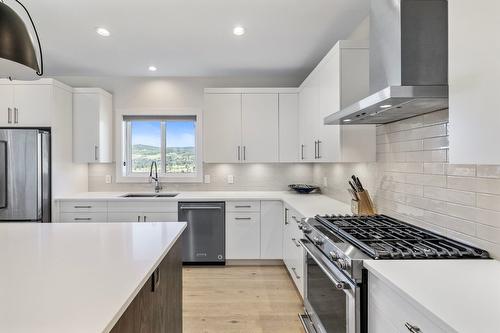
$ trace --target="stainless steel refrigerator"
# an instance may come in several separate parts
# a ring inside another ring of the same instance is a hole
[[[36,129],[0,129],[0,222],[50,222],[51,218],[50,159],[50,132]]]

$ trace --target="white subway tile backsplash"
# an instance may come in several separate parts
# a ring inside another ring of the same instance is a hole
[[[445,172],[446,164],[444,163],[424,163],[424,173],[427,174],[443,175],[447,172]]]
[[[371,192],[374,196],[378,212],[383,213],[416,225],[487,250],[495,257],[500,259],[500,165],[456,165],[448,164],[448,110],[444,110],[385,125],[377,126],[377,174],[370,177],[365,174],[366,180],[375,187]],[[341,175],[349,175],[353,173],[349,166],[335,164],[329,167],[336,170],[342,169]],[[320,183],[322,175],[315,175],[315,182]],[[322,170],[328,167],[321,165]]]
[[[443,136],[443,137],[432,138],[426,139],[423,140],[423,149],[426,150],[446,149],[449,148],[449,140],[447,136]]]
[[[446,171],[447,175],[452,176],[475,177],[476,175],[476,166],[474,165],[464,165],[448,164],[446,167]]]
[[[477,165],[477,177],[494,178],[500,178],[500,166],[498,165]]]
[[[450,189],[428,186],[424,186],[424,197],[437,200],[441,200],[449,202],[461,204],[471,206],[475,206],[476,200],[476,194],[472,192],[461,191]]]

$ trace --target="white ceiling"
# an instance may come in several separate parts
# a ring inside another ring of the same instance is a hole
[[[313,68],[337,40],[344,38],[368,15],[368,0],[136,0],[22,0],[32,15],[42,39],[47,75],[144,76],[250,76],[269,75],[302,77]],[[248,31],[242,38],[232,35],[232,28],[239,23]],[[111,37],[104,38],[96,34],[95,29],[98,25],[110,29]],[[158,72],[151,73],[146,69],[152,64],[158,67]]]

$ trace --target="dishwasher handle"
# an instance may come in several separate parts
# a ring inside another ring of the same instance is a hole
[[[201,206],[182,206],[178,209],[185,210],[222,210],[222,207],[209,206],[205,207]]]

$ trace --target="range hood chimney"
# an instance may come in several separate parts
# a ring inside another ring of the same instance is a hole
[[[447,0],[371,0],[370,19],[370,96],[324,118],[325,124],[384,124],[439,110],[448,108],[448,11]]]

